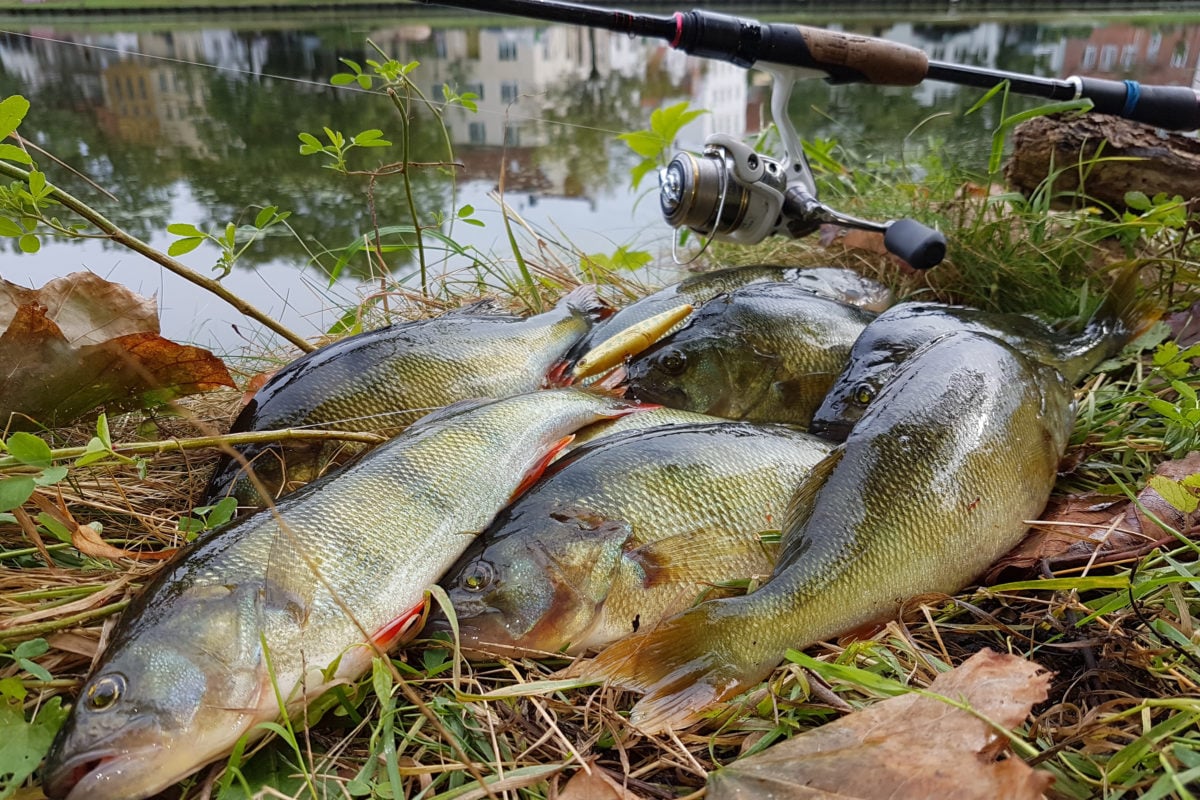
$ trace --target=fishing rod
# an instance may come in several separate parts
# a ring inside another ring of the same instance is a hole
[[[882,233],[886,249],[916,268],[925,270],[941,262],[947,249],[943,234],[910,218],[877,223],[837,211],[817,199],[817,185],[786,107],[796,79],[819,76],[834,84],[859,83],[892,86],[916,86],[927,79],[989,89],[1006,80],[1011,92],[1059,101],[1089,100],[1093,110],[1164,128],[1187,131],[1200,128],[1200,95],[1187,86],[1144,86],[1132,80],[1118,81],[1076,76],[1056,79],[930,60],[921,49],[888,40],[788,23],[762,23],[752,19],[699,10],[659,16],[551,0],[490,0],[485,11],[607,30],[623,34],[659,39],[688,54],[763,70],[773,75],[772,114],[787,156],[775,161],[728,134],[714,134],[706,140],[702,154],[678,153],[659,175],[661,212],[670,226],[688,228],[711,239],[753,244],[769,235],[804,236],[827,224]],[[477,0],[413,0],[426,5],[435,4],[481,10]]]
[[[748,18],[698,10],[663,16],[635,13],[553,0],[491,0],[484,9],[474,0],[415,0],[420,3],[453,6],[610,30],[615,32],[666,40],[671,47],[695,56],[727,61],[742,67],[788,67],[824,73],[831,83],[866,83],[895,86],[915,86],[926,79],[988,89],[1007,79],[1011,92],[1054,100],[1091,99],[1093,110],[1172,130],[1200,129],[1200,95],[1189,87],[1140,84],[1131,80],[1122,81],[1075,76],[1057,79],[931,60],[918,48],[886,40],[788,23],[764,23]]]

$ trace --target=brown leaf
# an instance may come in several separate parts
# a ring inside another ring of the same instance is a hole
[[[1020,578],[1034,571],[1043,560],[1051,571],[1088,564],[1099,565],[1137,557],[1166,542],[1175,541],[1174,536],[1154,522],[1142,509],[1146,509],[1163,522],[1186,535],[1197,536],[1200,513],[1185,514],[1166,501],[1153,486],[1148,484],[1137,494],[1141,507],[1123,498],[1098,495],[1080,495],[1053,499],[1029,535],[1011,551],[992,566],[983,582],[989,584]],[[1154,473],[1177,481],[1200,472],[1200,452],[1192,452],[1182,459],[1164,462]]]
[[[0,427],[23,428],[64,425],[100,406],[118,412],[164,401],[180,395],[234,384],[224,364],[207,350],[173,343],[159,336],[153,302],[88,273],[77,273],[33,291],[0,280],[0,322],[8,322],[0,338]]]
[[[558,795],[559,800],[642,800],[639,796],[628,790],[605,770],[593,763],[589,765],[591,771],[580,770],[573,775]]]
[[[18,308],[27,305],[45,305],[47,318],[55,321],[67,342],[76,346],[99,343],[121,335],[144,332],[159,333],[159,326],[155,300],[137,294],[122,285],[110,282],[91,272],[78,272],[49,281],[39,289],[29,289],[0,279],[0,330],[10,325]]]
[[[1172,337],[1181,348],[1186,348],[1200,341],[1200,302],[1196,302],[1189,309],[1170,315],[1166,320],[1172,332]]]
[[[886,798],[900,800],[952,797],[958,800],[1032,800],[1040,797],[1054,778],[1047,772],[1034,770],[1012,755],[1005,757],[1008,741],[978,717],[942,701],[913,693],[887,700],[776,745],[709,775],[707,800],[748,800],[767,797],[783,800],[818,798]],[[1032,705],[1046,698],[1050,675],[1031,661],[986,650],[974,655],[956,669],[935,678],[928,691],[965,704],[999,725],[1011,729],[1025,720]]]

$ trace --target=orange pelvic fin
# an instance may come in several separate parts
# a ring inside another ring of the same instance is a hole
[[[423,598],[417,605],[390,621],[372,635],[372,640],[380,649],[386,651],[399,642],[406,638],[406,634],[414,633],[422,627],[429,606]]]
[[[550,447],[527,472],[524,478],[514,491],[510,499],[514,500],[530,488],[542,475],[546,469],[557,457],[575,438],[575,434],[570,434],[559,440]]]

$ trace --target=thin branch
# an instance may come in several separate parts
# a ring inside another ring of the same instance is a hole
[[[214,294],[232,306],[241,313],[261,323],[305,352],[312,352],[316,347],[282,324],[226,289],[221,283],[194,271],[175,259],[161,252],[125,231],[96,210],[67,192],[51,185],[48,196],[90,223],[104,233],[107,238],[145,257],[194,284]],[[0,161],[0,174],[28,182],[29,173],[9,163]]]

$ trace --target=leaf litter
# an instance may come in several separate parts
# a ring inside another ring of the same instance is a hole
[[[1046,700],[1050,677],[1039,665],[1019,657],[982,650],[951,671],[938,675],[926,690],[893,697],[792,738],[713,773],[708,780],[708,800],[749,800],[766,797],[778,800],[807,800],[811,798],[889,798],[893,800],[921,800],[949,796],[961,800],[1037,800],[1054,779],[1050,773],[1030,768],[1021,759],[1012,757],[1006,733],[1026,720],[1033,705]]]
[[[664,737],[647,737],[629,726],[624,715],[634,698],[605,687],[557,686],[551,679],[567,662],[561,659],[465,663],[444,640],[420,640],[391,658],[405,685],[386,715],[368,680],[317,700],[306,717],[295,722],[302,765],[278,746],[264,744],[194,776],[182,789],[182,797],[307,796],[311,785],[321,798],[384,797],[494,797],[553,800],[573,785],[600,793],[606,776],[631,795],[646,800],[705,797],[707,777],[847,713],[847,709],[869,709],[908,687],[928,687],[941,674],[984,648],[1021,653],[1044,668],[1050,692],[1019,739],[1025,745],[997,763],[1028,761],[1056,778],[1045,794],[1052,798],[1180,796],[1200,751],[1200,665],[1189,660],[1194,652],[1195,561],[1179,547],[1154,550],[1136,563],[1137,573],[1117,563],[1068,592],[1052,580],[1042,589],[994,591],[986,588],[913,600],[900,618],[868,636],[818,644],[806,651],[818,663],[849,670],[843,674],[785,663],[770,679],[692,728]],[[121,555],[86,554],[67,541],[48,539],[49,567],[18,526],[0,524],[0,615],[0,685],[25,691],[20,706],[26,726],[53,723],[36,715],[74,694],[111,622],[154,567]],[[188,538],[178,525],[206,480],[216,454],[162,453],[142,466],[105,460],[78,469],[50,495],[83,524],[103,523],[102,542],[131,554],[177,547]],[[238,392],[222,392],[179,400],[173,415],[132,415],[115,419],[112,441],[137,441],[149,419],[158,438],[185,437],[224,428],[236,410]],[[43,637],[53,646],[32,660],[54,678],[45,682],[3,658],[5,650]],[[88,441],[90,429],[55,431],[59,442]],[[1101,495],[1109,520],[1124,500]],[[547,688],[537,693],[504,690],[540,682]],[[1087,443],[1102,434],[1080,428]],[[1021,569],[1047,573],[1042,562]],[[292,782],[302,772],[312,780]]]
[[[206,349],[175,343],[160,336],[156,302],[89,272],[79,272],[51,281],[34,291],[0,279],[0,422],[7,431],[66,425],[102,405],[114,410],[128,410],[166,401],[181,395],[235,385],[223,362]]]

